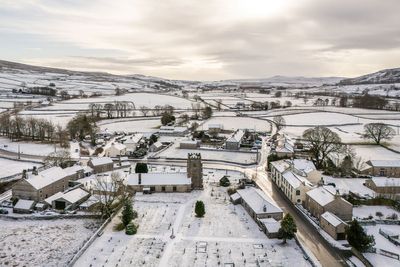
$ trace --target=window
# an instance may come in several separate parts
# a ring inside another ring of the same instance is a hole
[[[300,190],[296,190],[296,194],[297,196],[300,195]]]
[[[177,191],[177,187],[175,186],[173,186],[173,192],[176,192]]]
[[[166,190],[165,186],[162,186],[162,192],[165,192]]]

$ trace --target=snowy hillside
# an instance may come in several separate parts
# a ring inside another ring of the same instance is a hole
[[[368,84],[379,84],[396,83],[400,83],[400,68],[394,68],[392,69],[387,69],[383,70],[370,74],[365,75],[358,77],[349,79],[345,79],[341,81],[340,82],[341,85],[347,85]]]

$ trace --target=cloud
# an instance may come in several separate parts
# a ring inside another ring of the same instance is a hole
[[[227,0],[213,1],[165,0],[161,1],[141,0],[95,0],[91,1],[21,0],[4,2],[0,8],[0,36],[10,32],[25,35],[27,39],[40,35],[42,48],[35,42],[35,47],[41,48],[40,57],[27,47],[23,52],[8,53],[0,43],[0,55],[8,59],[30,63],[48,64],[52,66],[99,70],[120,73],[139,73],[170,78],[193,79],[255,78],[275,75],[340,76],[351,76],[394,66],[400,61],[400,18],[396,12],[400,7],[399,0],[349,0],[344,4],[335,0]]]

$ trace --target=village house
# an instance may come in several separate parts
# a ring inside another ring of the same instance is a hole
[[[67,168],[63,169],[59,167],[52,167],[41,172],[36,174],[29,173],[26,179],[22,179],[13,185],[12,190],[12,194],[13,198],[31,200],[38,202],[43,200],[53,195],[58,192],[61,192],[65,190],[69,187],[69,181],[75,181],[81,174],[81,169],[74,166]],[[78,172],[72,171],[74,170],[78,170]]]
[[[126,146],[126,151],[127,153],[131,153],[135,151],[139,145],[141,140],[142,140],[143,136],[143,134],[139,134],[139,133],[134,135],[128,136],[124,139],[122,140],[124,145]]]
[[[116,157],[121,156],[126,154],[126,145],[116,142],[110,142],[112,143],[108,143],[104,148],[104,155],[107,157]]]
[[[347,223],[346,223],[334,214],[328,211],[321,215],[320,221],[320,225],[323,230],[336,240],[345,240],[346,238],[346,233]]]
[[[334,214],[344,221],[349,221],[352,219],[353,205],[341,197],[334,187],[330,186],[320,186],[311,190],[306,193],[305,207],[312,215],[318,219],[320,219],[322,214],[328,211]]]
[[[163,148],[163,144],[159,141],[156,142],[151,145],[150,144],[149,151],[150,152],[155,152],[159,151]]]
[[[181,141],[179,145],[179,148],[184,149],[195,149],[199,148],[200,144],[200,141],[196,140],[183,140],[185,141]]]
[[[93,169],[93,173],[97,173],[108,172],[113,170],[114,164],[111,158],[107,157],[100,157],[96,158],[92,158],[88,161],[87,165]]]
[[[291,160],[283,160],[275,161],[270,163],[270,171],[272,180],[283,192],[289,199],[293,204],[304,204],[306,196],[306,192],[312,189],[315,185],[321,178],[321,174],[316,168],[314,164],[310,161],[303,159],[295,159]]]
[[[367,166],[362,172],[364,174],[373,176],[392,177],[400,177],[400,160],[370,160],[366,162]]]
[[[244,136],[244,131],[242,130],[237,130],[233,135],[226,140],[225,144],[225,148],[228,150],[239,150],[242,142],[242,140]]]
[[[208,124],[208,132],[213,134],[217,134],[221,132],[223,129],[223,125],[221,124]]]
[[[366,180],[365,185],[377,193],[381,195],[386,195],[388,196],[400,194],[400,178],[377,177],[372,177],[374,178],[368,179]]]

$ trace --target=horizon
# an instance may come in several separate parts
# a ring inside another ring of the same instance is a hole
[[[322,2],[315,0],[277,0],[194,1],[165,1],[161,2],[137,0],[133,1],[123,0],[113,3],[103,0],[86,2],[76,1],[23,0],[18,2],[8,1],[0,6],[0,35],[3,41],[0,45],[0,59],[32,65],[80,71],[103,72],[119,75],[143,75],[175,80],[211,81],[250,79],[250,80],[271,78],[275,76],[316,78],[341,77],[352,78],[385,69],[396,68],[400,59],[400,48],[398,41],[400,19],[396,13],[396,6],[400,8],[399,1],[352,0],[344,5],[332,0]]]

